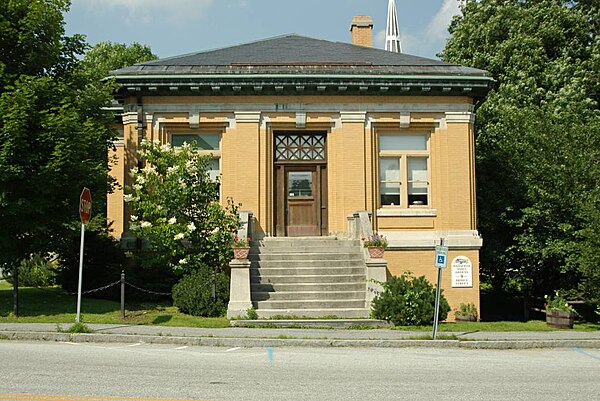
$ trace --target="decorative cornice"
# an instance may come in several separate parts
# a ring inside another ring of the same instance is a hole
[[[198,96],[221,95],[247,95],[251,96],[262,95],[329,95],[334,96],[359,95],[392,96],[396,95],[441,96],[466,96],[476,98],[484,97],[493,86],[494,80],[485,76],[401,75],[320,74],[188,74],[161,75],[157,74],[140,75],[122,75],[114,77],[121,85],[120,94],[125,96],[134,95],[163,95],[170,96],[185,95]]]
[[[333,103],[325,102],[297,103],[298,102],[282,103],[263,102],[259,103],[246,103],[233,101],[230,103],[226,102],[212,103],[151,103],[144,105],[144,110],[149,113],[171,113],[196,111],[202,113],[262,113],[293,112],[338,113],[342,111],[349,113],[365,113],[365,107],[368,112],[387,113],[395,113],[404,112],[417,113],[421,112],[428,113],[453,113],[457,115],[473,111],[473,105],[469,103],[396,103],[360,103],[338,102]],[[242,109],[243,112],[235,112]]]

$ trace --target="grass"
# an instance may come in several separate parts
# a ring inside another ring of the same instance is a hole
[[[438,327],[438,332],[475,332],[473,331],[490,332],[539,331],[554,331],[558,329],[548,327],[545,321],[532,320],[527,322],[508,321],[488,322],[467,322],[445,323],[440,323]],[[576,323],[573,330],[578,331],[595,331],[600,330],[600,324],[596,323]],[[397,326],[392,329],[398,330],[415,331],[431,331],[433,326]]]
[[[126,319],[120,319],[120,304],[117,302],[83,297],[82,302],[82,320],[87,324],[99,323],[108,324],[126,324],[213,328],[221,328],[230,327],[229,321],[225,317],[219,318],[205,318],[192,316],[180,313],[176,308],[167,303],[126,303]],[[76,316],[76,296],[65,295],[59,287],[44,288],[37,288],[25,287],[19,289],[19,318],[15,318],[12,314],[13,306],[12,285],[4,281],[0,281],[0,323],[74,323]],[[513,321],[502,321],[498,322],[454,323],[440,323],[438,330],[440,333],[447,332],[453,332],[494,331],[498,332],[521,331],[550,331],[557,330],[548,327],[544,321],[517,322]],[[575,323],[574,331],[595,331],[600,330],[600,323]],[[399,326],[392,328],[398,330],[430,332],[433,328],[429,326]],[[350,329],[360,330],[368,328],[356,325]],[[264,324],[259,327],[278,327],[273,324]]]
[[[82,320],[87,324],[99,323],[108,324],[127,324],[216,328],[230,327],[229,322],[226,318],[203,318],[182,314],[174,307],[166,303],[126,303],[126,319],[120,319],[120,302],[102,300],[83,297],[81,306]],[[0,281],[0,323],[74,323],[76,318],[76,295],[65,295],[59,287],[40,288],[23,287],[19,289],[19,318],[13,317],[13,304],[12,285],[4,281]]]

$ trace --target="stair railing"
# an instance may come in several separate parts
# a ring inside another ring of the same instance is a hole
[[[387,281],[387,261],[384,259],[371,259],[368,255],[366,248],[363,248],[366,268],[366,307],[370,309],[372,301],[377,295],[383,291],[383,287],[380,283]],[[352,239],[361,240],[361,245],[364,238],[368,238],[373,235],[373,231],[371,219],[371,213],[364,211],[357,211],[348,217],[348,236]]]

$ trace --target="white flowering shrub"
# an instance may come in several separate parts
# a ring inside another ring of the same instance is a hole
[[[232,233],[238,229],[237,207],[229,199],[224,206],[217,200],[218,184],[209,177],[208,168],[211,156],[200,156],[191,145],[186,144],[181,148],[176,148],[155,142],[143,141],[141,145],[141,152],[145,168],[132,170],[133,182],[123,199],[132,207],[129,228],[138,238],[149,240],[150,251],[143,255],[142,262],[150,265],[170,267],[175,273],[182,275],[196,271],[203,267],[223,269],[232,258]]]

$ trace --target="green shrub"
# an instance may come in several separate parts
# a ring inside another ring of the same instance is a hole
[[[409,273],[406,273],[399,277],[392,277],[382,284],[384,291],[376,296],[372,304],[372,317],[378,319],[390,321],[395,325],[400,325],[404,326],[432,324],[434,319],[435,293],[435,287],[423,276],[416,278]],[[440,296],[439,321],[446,320],[450,308],[449,304],[443,295]]]
[[[173,288],[173,297],[174,305],[178,307],[181,312],[195,316],[212,317],[217,317],[225,315],[229,298],[229,278],[225,273],[206,267],[201,267],[200,269],[182,278]],[[216,301],[212,301],[212,289],[213,279],[216,283]]]
[[[252,307],[248,309],[247,310],[247,316],[246,316],[248,320],[257,320],[259,317],[257,311]]]
[[[55,275],[56,263],[47,260],[39,254],[34,254],[29,259],[25,259],[21,261],[18,272],[19,286],[36,287],[45,287],[55,285]],[[6,282],[13,283],[13,279],[12,275],[5,275]]]
[[[82,282],[82,289],[85,291],[105,286],[120,279],[120,275],[126,263],[126,258],[117,241],[109,235],[103,227],[97,227],[99,223],[95,221],[86,228],[85,237]],[[79,274],[80,242],[80,225],[74,224],[61,240],[60,244],[59,255],[60,266],[58,270],[57,282],[66,292],[77,293]],[[87,296],[105,299],[119,300],[119,286],[114,286],[105,290],[91,293]]]

